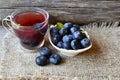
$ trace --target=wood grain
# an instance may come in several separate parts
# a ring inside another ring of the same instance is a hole
[[[0,3],[0,15],[1,19],[2,19],[16,9],[20,8],[29,7],[39,7],[44,9],[48,11],[50,15],[50,22],[54,23],[54,22],[58,21],[67,22],[65,21],[70,21],[74,23],[85,23],[101,21],[119,21],[120,19],[120,0],[99,0],[101,1],[93,0],[71,0],[73,1],[67,0],[5,0],[1,0]]]

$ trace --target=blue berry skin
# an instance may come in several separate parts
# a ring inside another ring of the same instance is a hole
[[[65,28],[61,28],[63,29],[59,30],[59,34],[63,36],[63,35],[68,34],[69,34],[69,29]]]
[[[27,45],[33,47],[34,47],[39,45],[39,41],[35,39],[31,39],[33,40],[23,41],[20,42],[24,45]]]
[[[71,34],[67,35],[69,36],[70,41],[73,40],[73,35]]]
[[[47,63],[47,58],[44,56],[40,56],[36,57],[35,61],[38,66],[45,66]]]
[[[42,25],[39,23],[37,23],[33,25],[35,29],[37,29],[41,27]]]
[[[56,53],[54,54],[52,54],[49,59],[49,62],[52,64],[56,65],[60,64],[62,59],[60,55]]]
[[[52,50],[48,47],[43,47],[41,48],[40,49],[40,55],[45,56],[47,58],[49,58],[52,53]]]
[[[64,42],[60,41],[57,43],[57,47],[62,48],[63,48],[63,43]]]
[[[83,37],[80,31],[77,31],[73,33],[73,37],[74,39],[81,40]]]
[[[70,43],[63,43],[63,48],[69,50],[71,49],[71,47]]]
[[[71,27],[70,30],[71,33],[75,33],[73,32],[80,30],[75,27]]]
[[[82,47],[79,42],[80,41],[74,40],[71,41],[71,46],[73,50],[77,50],[82,48]]]
[[[72,23],[68,22],[64,24],[64,28],[70,29],[72,27]]]
[[[56,35],[54,34],[59,34],[59,29],[56,27],[52,27],[50,30],[51,37],[52,36]]]
[[[56,45],[60,40],[61,42],[61,36],[59,35],[55,35],[51,38],[53,43],[54,44]]]
[[[64,35],[62,39],[64,43],[65,43],[69,42],[73,39],[71,35]]]
[[[90,46],[90,40],[87,38],[85,38],[80,41],[80,42],[83,48],[85,48],[89,46]]]

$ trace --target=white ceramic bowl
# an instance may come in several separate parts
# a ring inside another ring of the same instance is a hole
[[[61,48],[58,47],[52,43],[50,33],[50,29],[48,33],[49,40],[52,46],[62,54],[68,56],[74,56],[78,55],[78,54],[83,52],[86,51],[92,47],[92,42],[89,47],[83,49],[73,50],[68,50]],[[90,39],[89,35],[88,34],[86,30],[85,33],[88,39]],[[50,28],[55,27],[57,27],[55,25],[51,25]]]

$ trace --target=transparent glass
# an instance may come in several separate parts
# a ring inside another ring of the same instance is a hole
[[[49,23],[49,16],[48,12],[42,9],[38,8],[26,8],[22,9],[19,9],[15,11],[10,15],[8,16],[4,19],[3,19],[2,23],[3,27],[9,31],[13,34],[17,36],[19,38],[20,42],[20,43],[24,49],[33,50],[39,49],[40,47],[44,45],[45,37],[46,34],[48,29]],[[9,30],[8,28],[9,26]]]

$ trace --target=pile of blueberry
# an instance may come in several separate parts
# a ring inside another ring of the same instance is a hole
[[[72,23],[68,22],[64,24],[60,23],[59,22],[57,26],[56,24],[56,26],[51,28],[50,31],[51,40],[53,44],[60,48],[70,50],[76,50],[85,48],[89,46],[90,46],[90,41],[87,37],[83,29],[81,29],[79,25],[74,24],[74,26]]]
[[[35,60],[36,64],[40,66],[44,66],[47,65],[48,61],[52,64],[56,65],[60,64],[62,59],[60,55],[57,53],[55,53],[53,54],[51,49],[48,47],[44,47],[40,48],[40,56],[37,56]]]

